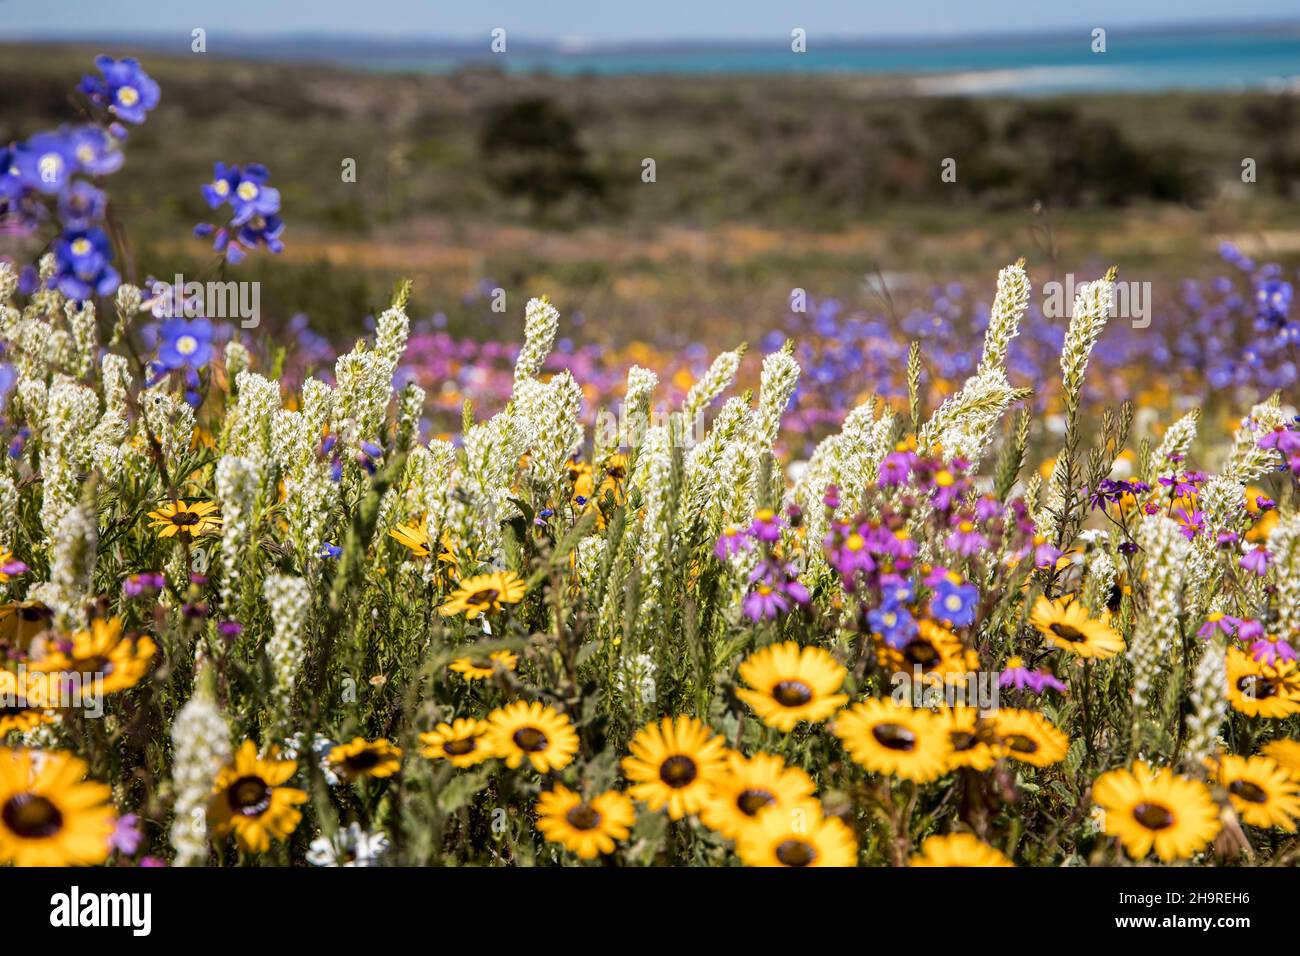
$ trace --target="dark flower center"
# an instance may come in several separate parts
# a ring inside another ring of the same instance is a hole
[[[1143,826],[1151,830],[1162,830],[1174,825],[1174,816],[1167,808],[1157,804],[1143,802],[1133,809],[1133,817]]]
[[[1022,734],[1013,734],[1004,738],[1004,743],[1012,750],[1018,753],[1032,754],[1039,750],[1039,743],[1032,738]]]
[[[201,516],[193,512],[187,511],[179,511],[172,515],[171,520],[172,523],[179,526],[189,526],[197,523],[201,520]]]
[[[372,750],[364,750],[344,758],[344,765],[351,772],[362,772],[375,768],[381,761],[380,754]]]
[[[530,753],[540,752],[546,749],[548,745],[548,740],[545,734],[536,728],[530,727],[522,727],[514,732],[512,739],[516,746],[523,751]]]
[[[797,707],[805,705],[811,700],[813,695],[811,689],[801,681],[795,680],[784,680],[777,683],[772,690],[772,696],[781,705],[787,707]]]
[[[918,741],[915,733],[905,726],[892,723],[881,723],[874,726],[871,731],[872,735],[879,744],[891,750],[910,752],[916,749]]]
[[[7,829],[21,838],[38,839],[51,837],[60,832],[63,826],[63,814],[48,798],[32,793],[18,793],[6,802],[0,815]]]
[[[1241,678],[1237,683],[1238,688],[1248,699],[1262,700],[1275,696],[1278,692],[1277,686],[1272,680],[1260,675],[1248,675]]]
[[[594,829],[600,825],[602,819],[601,814],[587,803],[580,803],[566,812],[565,819],[575,829],[585,831]]]
[[[1268,803],[1268,793],[1256,784],[1246,780],[1235,780],[1228,787],[1229,792],[1238,797],[1249,802],[1263,804]]]
[[[473,737],[456,740],[447,741],[443,746],[445,753],[451,756],[458,756],[468,754],[477,749],[477,741]]]
[[[468,597],[467,602],[472,605],[492,604],[499,595],[499,590],[490,588],[477,591]]]
[[[908,663],[920,665],[924,667],[935,664],[941,659],[941,655],[933,645],[924,641],[915,641],[908,644],[903,651],[903,656]]]
[[[672,788],[681,788],[687,786],[696,779],[697,769],[695,761],[689,757],[682,755],[674,755],[663,761],[660,767],[660,780]]]
[[[801,840],[788,839],[779,844],[776,850],[776,857],[784,865],[794,867],[804,867],[812,864],[816,858],[816,851],[810,844]]]
[[[967,731],[952,731],[949,735],[952,747],[956,751],[967,751],[975,748],[978,743],[978,739],[975,734]]]
[[[227,797],[231,810],[239,816],[258,817],[269,809],[271,802],[272,790],[259,776],[245,776],[235,781],[227,790]]]
[[[748,816],[754,816],[763,808],[775,802],[775,797],[769,792],[756,789],[747,789],[739,794],[736,800],[736,805],[740,811]]]
[[[1055,635],[1063,640],[1073,643],[1078,643],[1086,641],[1086,635],[1081,631],[1071,625],[1059,623],[1054,623],[1050,625],[1050,629]]]

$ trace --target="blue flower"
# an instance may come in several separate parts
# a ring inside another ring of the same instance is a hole
[[[241,172],[239,182],[234,187],[230,200],[234,213],[231,225],[242,225],[257,216],[272,217],[280,210],[280,195],[278,190],[265,185],[270,173],[262,164],[250,164]]]
[[[53,248],[58,268],[50,283],[71,300],[85,300],[95,295],[106,296],[113,294],[120,282],[119,274],[111,267],[112,251],[107,234],[98,227],[67,230],[54,244]]]
[[[17,147],[14,163],[23,186],[50,195],[61,193],[77,167],[71,138],[62,131],[47,131],[35,134]]]
[[[265,217],[257,216],[241,226],[236,236],[240,244],[251,250],[262,244],[271,252],[277,254],[283,251],[284,245],[280,238],[284,228],[283,221],[276,215]]]
[[[937,584],[930,605],[931,614],[936,618],[948,622],[950,626],[961,627],[970,626],[974,621],[976,606],[979,596],[978,589],[972,585],[956,583],[946,578]]]
[[[868,612],[868,622],[873,631],[881,635],[882,639],[891,647],[898,649],[904,646],[918,630],[915,620],[906,608],[887,599],[881,606]]]
[[[240,180],[240,173],[238,165],[227,167],[224,163],[216,162],[213,182],[200,187],[210,207],[215,209],[229,200]]]
[[[87,75],[83,79],[80,88],[96,103],[107,108],[111,113],[122,120],[135,124],[143,123],[149,110],[155,109],[160,100],[160,87],[143,69],[135,58],[125,57],[120,60],[101,55],[94,60],[102,75],[102,79]]]
[[[112,174],[122,167],[124,160],[124,154],[112,138],[100,127],[92,125],[83,125],[72,130],[68,137],[75,162],[81,171],[95,176]]]
[[[87,229],[103,219],[107,206],[107,198],[104,192],[85,181],[77,180],[59,199],[59,214],[65,227],[73,229]]]
[[[320,553],[318,555],[319,558],[337,558],[341,556],[343,549],[328,542],[322,542]]]
[[[212,324],[206,319],[194,319],[172,318],[163,322],[160,332],[162,339],[158,354],[158,363],[169,370],[185,368],[194,369],[202,368],[212,359]]]

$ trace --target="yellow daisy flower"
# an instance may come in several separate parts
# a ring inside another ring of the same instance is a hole
[[[371,742],[357,736],[350,743],[337,745],[330,750],[327,758],[331,768],[346,781],[353,781],[366,777],[383,778],[391,776],[400,770],[402,750],[383,738]]]
[[[1031,711],[1012,708],[1001,708],[993,715],[994,733],[998,754],[1039,767],[1045,767],[1063,760],[1069,748],[1069,738],[1041,714]]]
[[[698,812],[711,796],[713,784],[723,771],[725,750],[723,739],[697,719],[683,715],[648,724],[636,734],[630,743],[631,756],[622,758],[621,765],[624,773],[633,784],[629,789],[630,795],[656,811],[666,806],[670,817],[677,820]]]
[[[180,500],[174,500],[161,506],[155,511],[149,513],[150,527],[157,529],[159,539],[180,535],[184,537],[195,538],[208,533],[214,533],[220,530],[222,521],[221,516],[213,513],[218,509],[216,503],[202,501],[190,503]]]
[[[1029,621],[1054,646],[1080,657],[1102,659],[1110,658],[1124,650],[1125,640],[1104,620],[1093,620],[1082,604],[1066,598],[1051,601],[1041,595],[1036,602]]]
[[[725,771],[714,779],[711,793],[700,812],[700,819],[708,827],[734,840],[743,828],[751,824],[760,811],[770,806],[793,806],[812,797],[815,789],[812,779],[799,767],[787,767],[780,757],[759,752],[750,758],[733,751],[726,754]]]
[[[45,708],[42,702],[49,699],[45,693],[45,682],[41,676],[28,672],[22,677],[8,670],[0,669],[0,740],[11,732],[25,733],[41,725],[52,723],[57,719],[56,715]]]
[[[888,700],[873,698],[853,705],[835,718],[833,729],[854,761],[869,771],[895,776],[921,783],[932,781],[946,773],[952,751],[949,736],[940,718],[930,711],[902,706]]]
[[[739,675],[749,687],[737,689],[737,696],[748,704],[765,724],[788,733],[801,721],[817,723],[827,719],[848,701],[848,696],[839,692],[847,672],[827,651],[816,647],[801,647],[795,641],[765,646],[739,665]]]
[[[270,849],[271,839],[287,840],[301,821],[302,813],[295,807],[307,801],[308,795],[302,790],[284,786],[297,769],[296,761],[259,758],[253,741],[245,740],[230,763],[217,776],[207,814],[215,835],[224,836],[233,832],[241,848],[248,852],[259,853]]]
[[[1221,828],[1219,810],[1206,786],[1197,781],[1175,775],[1167,769],[1153,770],[1139,760],[1129,769],[1121,768],[1104,773],[1095,780],[1092,789],[1093,801],[1104,810],[1104,831],[1119,840],[1131,858],[1142,859],[1154,848],[1158,857],[1166,863],[1187,858],[1210,844]]]
[[[560,844],[583,859],[591,859],[614,852],[616,841],[626,840],[635,821],[635,811],[632,801],[625,795],[613,789],[586,800],[558,783],[550,790],[541,794],[536,807],[538,817],[537,828],[546,840]]]
[[[1300,781],[1300,741],[1291,739],[1278,739],[1267,744],[1261,750],[1261,754],[1272,759],[1295,780]]]
[[[468,681],[483,680],[491,677],[498,665],[508,671],[516,670],[519,656],[508,650],[501,650],[489,654],[486,660],[480,657],[462,657],[452,662],[449,666],[451,670],[460,674]]]
[[[950,769],[965,767],[978,771],[986,770],[995,764],[1000,755],[994,731],[994,724],[991,718],[981,718],[978,709],[962,707],[941,709],[938,714],[951,746],[948,764]]]
[[[491,712],[487,718],[488,728],[484,743],[493,755],[502,758],[511,769],[517,768],[526,758],[538,773],[561,769],[572,762],[579,746],[578,737],[568,717],[536,701],[530,702],[519,700]]]
[[[1244,757],[1233,755],[1225,755],[1218,760],[1210,762],[1217,781],[1228,792],[1230,802],[1241,818],[1249,825],[1262,828],[1277,828],[1290,832],[1296,831],[1296,818],[1300,816],[1300,785],[1275,761],[1267,757]]]
[[[1300,672],[1294,662],[1285,662],[1281,667],[1273,667],[1255,659],[1250,654],[1235,645],[1227,649],[1226,669],[1227,673],[1227,699],[1234,709],[1248,716],[1278,719],[1300,713]]]
[[[84,689],[87,675],[94,675],[102,682],[101,689],[104,694],[114,693],[134,686],[149,672],[157,652],[157,645],[147,636],[123,636],[121,618],[114,617],[109,619],[97,618],[92,621],[90,629],[75,632],[69,642],[53,642],[45,655],[27,662],[30,671],[48,673],[65,673],[76,676]]]
[[[423,745],[421,755],[434,760],[447,759],[454,767],[463,768],[475,765],[491,758],[492,754],[483,741],[489,725],[485,721],[469,718],[457,718],[450,724],[441,722],[433,730],[419,734],[420,741]]]
[[[115,810],[109,802],[110,787],[86,779],[87,764],[70,754],[59,752],[41,754],[38,764],[30,752],[0,749],[0,862],[20,867],[88,865],[103,863],[109,854],[108,839],[114,828]]]
[[[522,600],[526,591],[526,584],[515,572],[509,571],[474,576],[462,582],[446,604],[440,607],[439,611],[444,616],[451,616],[464,612],[467,619],[473,620],[483,613],[499,610],[503,604],[514,604]]]
[[[1013,863],[1004,854],[968,833],[930,836],[923,842],[920,853],[913,856],[908,863],[913,867],[941,867],[952,868],[975,867],[1014,867]]]
[[[852,867],[857,863],[857,843],[851,828],[838,818],[825,816],[819,803],[814,800],[806,800],[792,806],[772,805],[760,811],[754,822],[741,831],[737,840],[736,853],[744,864],[756,867]]]

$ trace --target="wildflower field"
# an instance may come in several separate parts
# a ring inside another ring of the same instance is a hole
[[[451,865],[938,866],[1297,865],[1300,851],[1300,425],[1295,406],[1299,332],[1287,272],[1226,245],[1216,273],[1187,281],[1150,331],[1114,317],[1115,268],[1080,285],[1057,323],[1036,303],[1030,263],[991,263],[985,287],[936,284],[928,306],[886,321],[828,299],[791,311],[788,328],[726,351],[594,348],[544,294],[507,298],[517,343],[461,339],[407,312],[412,288],[399,278],[365,338],[343,353],[302,325],[275,339],[210,316],[189,286],[135,274],[128,229],[106,191],[163,92],[135,59],[100,57],[77,91],[68,124],[0,146],[0,212],[34,251],[30,261],[0,261],[0,769],[0,863],[18,866]],[[246,258],[276,256],[291,240],[270,169],[227,155],[199,191],[213,215],[195,231],[212,245],[211,280],[236,282]],[[494,299],[488,282],[467,301]]]

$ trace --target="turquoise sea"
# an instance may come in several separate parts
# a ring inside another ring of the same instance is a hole
[[[397,47],[384,53],[373,50],[339,51],[325,58],[376,71],[445,72],[470,65],[493,66],[512,72],[542,71],[570,75],[844,72],[878,75],[930,75],[920,88],[929,92],[1033,94],[1067,92],[1258,89],[1300,87],[1300,28],[1300,24],[1253,31],[1152,34],[1108,30],[1105,53],[1092,53],[1090,31],[1082,29],[1077,37],[1026,37],[955,41],[877,44],[821,43],[810,37],[807,52],[795,55],[785,44],[710,47],[683,43],[609,49],[574,46],[512,51],[506,56],[456,50],[407,51]]]

